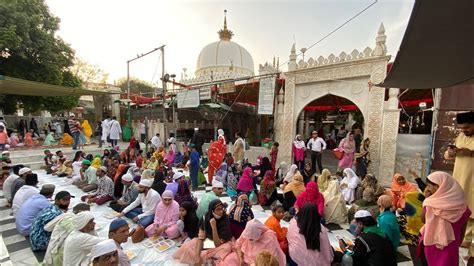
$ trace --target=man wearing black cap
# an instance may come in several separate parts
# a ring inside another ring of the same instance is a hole
[[[456,117],[457,126],[461,131],[455,140],[454,145],[449,146],[445,154],[445,159],[450,160],[454,160],[454,167],[453,176],[463,189],[467,204],[471,210],[474,210],[474,185],[472,181],[474,177],[474,111],[466,112],[458,113]],[[474,226],[474,211],[468,221],[466,230],[462,246],[468,248],[472,245],[472,241]],[[474,254],[469,254],[473,256]]]
[[[63,213],[67,212],[71,197],[70,193],[66,191],[61,191],[56,194],[54,204],[42,210],[38,215],[33,221],[30,231],[30,243],[33,251],[46,250],[51,236],[51,232],[45,230],[44,226],[52,220]]]

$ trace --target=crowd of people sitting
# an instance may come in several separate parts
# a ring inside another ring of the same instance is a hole
[[[2,154],[2,167],[3,193],[15,217],[18,233],[29,237],[32,249],[46,251],[45,265],[130,265],[130,261],[120,246],[131,238],[134,243],[161,236],[175,240],[179,247],[172,255],[174,259],[182,263],[198,265],[211,261],[217,265],[330,265],[334,263],[352,261],[353,265],[396,265],[396,249],[402,241],[418,249],[421,261],[430,265],[457,265],[462,228],[471,213],[465,202],[463,189],[448,173],[434,172],[425,178],[416,177],[416,185],[400,174],[394,174],[390,188],[381,187],[374,175],[359,176],[349,167],[333,175],[328,169],[322,170],[320,175],[315,174],[310,163],[305,164],[302,172],[297,165],[289,165],[283,162],[276,168],[274,158],[260,157],[256,164],[237,159],[230,153],[224,153],[218,167],[213,170],[213,178],[206,178],[210,165],[198,155],[193,144],[189,145],[183,155],[177,156],[174,139],[168,140],[168,151],[163,147],[153,148],[144,154],[134,138],[122,153],[117,146],[94,156],[78,150],[73,158],[68,158],[59,151],[44,150],[45,173],[69,180],[84,192],[79,203],[67,212],[72,195],[67,191],[56,192],[54,184],[45,184],[38,188],[38,175],[23,165],[11,164],[8,152]],[[90,209],[90,204],[107,205],[118,214],[109,226],[109,239],[100,238],[95,232],[94,216]],[[356,241],[340,238],[338,248],[330,245],[327,224],[347,224]],[[256,218],[251,207],[255,204],[271,207],[273,214],[263,223]],[[193,193],[201,185],[208,183],[213,188],[197,200]],[[224,192],[234,201],[230,207],[220,199]],[[133,231],[124,217],[131,219],[135,225]],[[289,222],[288,228],[280,226],[282,220]]]

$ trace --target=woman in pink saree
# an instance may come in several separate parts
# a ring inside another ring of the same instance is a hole
[[[209,163],[208,168],[208,183],[212,184],[213,177],[215,172],[219,169],[223,161],[224,156],[226,153],[226,143],[224,135],[224,131],[222,129],[218,129],[218,139],[212,143],[210,145],[208,152]]]
[[[338,166],[340,169],[351,168],[352,168],[353,163],[354,159],[354,155],[356,147],[354,139],[353,132],[349,132],[346,137],[340,143],[338,149],[344,151],[344,155],[343,156],[339,161]]]
[[[268,228],[257,219],[253,219],[248,222],[246,227],[242,234],[236,242],[234,246],[235,252],[230,254],[220,263],[217,265],[253,265],[258,254],[264,250],[267,251],[278,259],[280,266],[286,266],[286,257],[284,253],[281,249],[277,240],[276,233]]]
[[[429,266],[454,265],[458,265],[459,257],[459,247],[462,241],[461,234],[462,228],[467,221],[471,213],[466,203],[463,190],[454,178],[447,173],[438,171],[431,174],[427,177],[427,186],[425,190],[426,199],[422,203],[423,208],[422,219],[424,218],[425,224],[420,231],[421,235],[418,253],[419,254],[422,248],[427,262]]]

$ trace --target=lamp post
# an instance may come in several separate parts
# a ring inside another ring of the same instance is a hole
[[[128,101],[127,106],[127,127],[129,131],[130,129],[130,137],[132,132],[131,127],[131,122],[130,103],[131,102],[130,95],[130,72],[129,74],[130,66],[130,62],[134,61],[145,56],[150,54],[158,50],[162,50],[163,56],[163,72],[164,70],[164,46],[166,45],[161,46],[143,54],[139,55],[136,57],[132,59],[127,61],[127,97]],[[124,132],[126,131],[125,129]]]

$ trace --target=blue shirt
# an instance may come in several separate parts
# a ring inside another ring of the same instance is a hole
[[[31,226],[34,219],[38,214],[42,210],[50,206],[51,204],[46,197],[40,194],[36,194],[32,196],[22,204],[17,213],[15,222],[17,230],[20,234],[25,236],[29,235]]]
[[[30,231],[30,241],[31,247],[33,251],[46,250],[51,236],[51,232],[44,230],[44,226],[49,222],[58,216],[62,214],[62,212],[57,205],[53,204],[48,207],[42,210],[33,221]]]
[[[382,229],[391,242],[396,251],[400,243],[400,231],[398,223],[396,218],[394,214],[390,211],[385,211],[380,214],[379,215],[377,219],[379,228]]]
[[[195,150],[191,152],[190,157],[190,165],[193,167],[198,167],[199,165],[199,161],[200,157],[199,153]]]

